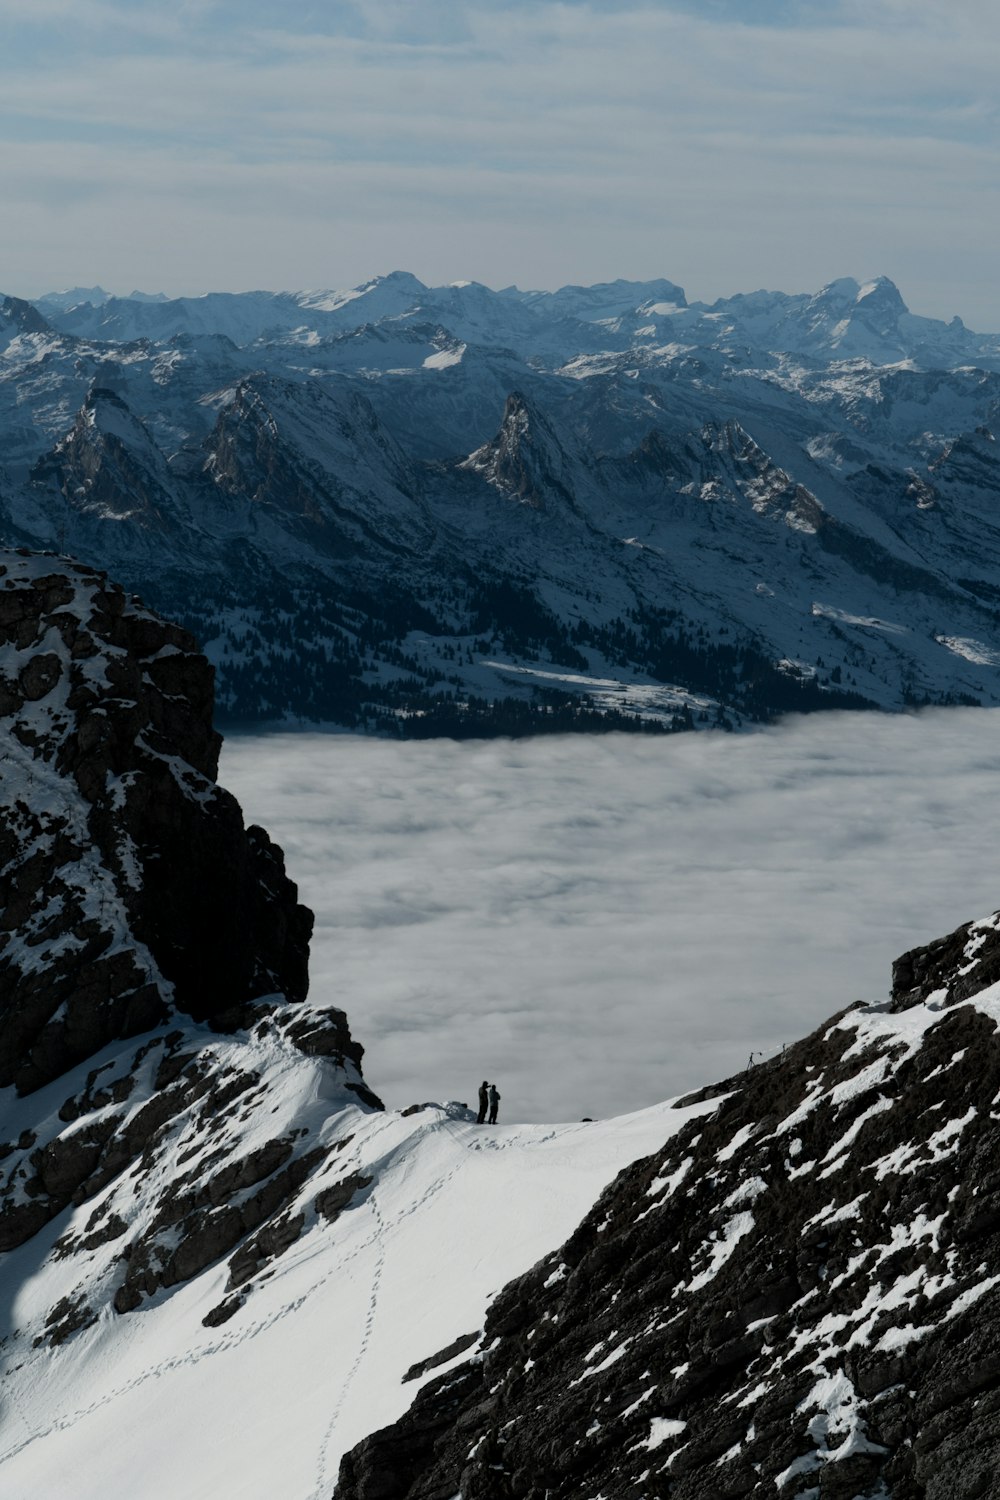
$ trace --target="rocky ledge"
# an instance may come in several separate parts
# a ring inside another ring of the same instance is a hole
[[[311,917],[285,873],[282,854],[260,827],[245,828],[239,805],[215,780],[221,738],[212,729],[213,672],[186,632],[156,616],[100,573],[59,558],[0,552],[0,1091],[0,1253],[37,1241],[39,1256],[79,1262],[80,1276],[30,1331],[35,1341],[59,1342],[109,1309],[128,1312],[229,1256],[228,1297],[205,1317],[218,1323],[234,1314],[275,1255],[294,1241],[309,1217],[347,1202],[360,1185],[338,1166],[340,1146],[320,1147],[281,1079],[305,1068],[311,1096],[380,1109],[358,1071],[362,1054],[340,1009],[305,1005]],[[87,1206],[58,1237],[40,1232],[65,1209]],[[9,1319],[10,1339],[26,1334]]]
[[[600,1496],[607,1500],[731,1500],[752,1495],[787,1500],[968,1500],[1000,1494],[1000,913],[900,959],[887,1004],[848,1010],[772,1061],[703,1094],[720,1100],[713,1113],[688,1122],[660,1153],[626,1169],[564,1246],[502,1292],[491,1306],[478,1352],[425,1386],[403,1421],[368,1438],[343,1460],[335,1500],[576,1500]]]

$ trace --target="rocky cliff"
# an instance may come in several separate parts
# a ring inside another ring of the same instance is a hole
[[[578,1500],[582,1497],[715,1500],[767,1495],[789,1500],[959,1500],[1000,1494],[1000,1174],[998,1170],[1000,1074],[1000,913],[898,960],[888,1003],[850,1009],[779,1057],[703,1094],[720,1102],[711,1115],[689,1121],[660,1152],[625,1170],[563,1247],[503,1291],[490,1308],[477,1353],[425,1386],[406,1418],[365,1441],[343,1460],[335,1500]]]
[[[339,1090],[362,1107],[379,1108],[357,1071],[361,1056],[341,1010],[304,1008],[312,914],[299,904],[280,852],[260,827],[245,828],[239,806],[215,781],[220,741],[212,726],[212,670],[186,633],[156,616],[97,571],[47,556],[0,553],[0,1094],[0,1252],[38,1240],[39,1254],[79,1262],[80,1280],[56,1305],[40,1310],[34,1341],[58,1341],[111,1308],[122,1314],[229,1255],[229,1316],[245,1297],[258,1271],[298,1236],[306,1217],[292,1206],[330,1154],[296,1124],[262,1131],[252,1115],[266,1093],[260,1082],[268,1056],[323,1060]],[[40,1233],[66,1207],[94,1209],[53,1243]]]

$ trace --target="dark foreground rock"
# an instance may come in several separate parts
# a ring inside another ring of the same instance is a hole
[[[0,1087],[14,1082],[23,1094],[47,1082],[112,1039],[138,1034],[166,1018],[171,1006],[224,1028],[241,1024],[256,998],[279,991],[292,1001],[305,998],[311,917],[284,871],[282,856],[261,828],[245,828],[237,802],[215,783],[221,739],[212,729],[212,670],[187,633],[152,614],[100,574],[42,557],[4,554],[0,564],[0,862],[5,898],[0,928]]]
[[[660,1153],[625,1170],[566,1244],[501,1293],[490,1308],[481,1355],[426,1384],[402,1422],[370,1437],[344,1458],[335,1500],[641,1500],[727,1500],[764,1495],[783,1500],[962,1500],[1000,1496],[1000,986],[996,986],[1000,918],[994,917],[906,956],[896,965],[894,999],[884,1007],[851,1009],[768,1064],[727,1082],[715,1113],[690,1122]]]
[[[323,1176],[322,1192],[346,1208],[359,1184],[341,1185],[335,1151],[314,1139],[319,1123],[282,1125],[281,1095],[261,1082],[298,1063],[316,1076],[316,1088],[359,1107],[382,1108],[358,1071],[362,1054],[340,1009],[305,1007],[311,913],[299,903],[279,850],[260,827],[245,828],[237,801],[215,782],[221,740],[212,727],[212,669],[184,631],[153,614],[98,572],[52,557],[2,552],[0,572],[0,1254],[26,1244],[64,1211],[94,1206],[51,1240],[56,1258],[80,1257],[80,1284],[52,1308],[42,1336],[57,1344],[93,1322],[102,1307],[126,1313],[224,1259],[228,1264],[226,1317],[237,1311],[256,1280],[316,1216],[312,1176]],[[111,1268],[95,1279],[85,1268],[112,1246]],[[261,1130],[257,1111],[274,1124]]]

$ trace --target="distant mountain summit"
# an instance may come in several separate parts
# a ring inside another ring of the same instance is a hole
[[[437,288],[400,269],[340,291],[113,297],[79,288],[31,303],[0,300],[0,536],[109,565],[203,641],[218,671],[220,713],[231,722],[327,721],[389,735],[524,733],[607,728],[664,731],[768,721],[780,712],[1000,702],[1000,531],[992,498],[999,484],[1000,338],[913,314],[891,279],[837,279],[813,294],[760,290],[700,304],[666,277],[536,292],[459,280]]]
[[[112,295],[99,286],[85,287],[78,287],[70,289],[47,293],[35,299],[35,304],[44,311],[64,312],[83,304],[88,304],[97,307],[108,301]],[[146,294],[134,291],[131,295],[132,300],[146,300]]]

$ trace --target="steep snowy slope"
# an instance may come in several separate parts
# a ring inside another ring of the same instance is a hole
[[[425,1379],[454,1361],[433,1359],[461,1339],[457,1354],[477,1344],[489,1297],[564,1238],[613,1174],[702,1110],[657,1109],[602,1125],[476,1127],[463,1109],[428,1106],[409,1118],[366,1111],[345,1088],[333,1061],[305,1059],[282,1037],[219,1037],[188,1032],[183,1047],[212,1062],[205,1079],[246,1086],[253,1109],[180,1107],[148,1148],[137,1186],[123,1176],[96,1197],[64,1212],[44,1237],[3,1257],[5,1431],[0,1443],[0,1487],[9,1495],[56,1495],[67,1472],[81,1500],[128,1492],[139,1474],[144,1500],[227,1495],[298,1500],[330,1494],[345,1449],[404,1412],[417,1385],[404,1379],[411,1367],[433,1360]],[[281,1218],[246,1236],[235,1251],[194,1244],[187,1281],[168,1281],[132,1313],[113,1295],[125,1269],[121,1260],[175,1196],[197,1184],[216,1197],[220,1178],[238,1173],[242,1213],[285,1175],[289,1182]],[[52,1090],[7,1112],[3,1131],[37,1126],[57,1100]],[[100,1054],[109,1080],[129,1074],[131,1058]],[[134,1093],[134,1113],[148,1106],[148,1070]],[[82,1083],[82,1077],[60,1080],[63,1091]],[[157,1034],[142,1039],[158,1057]]]

